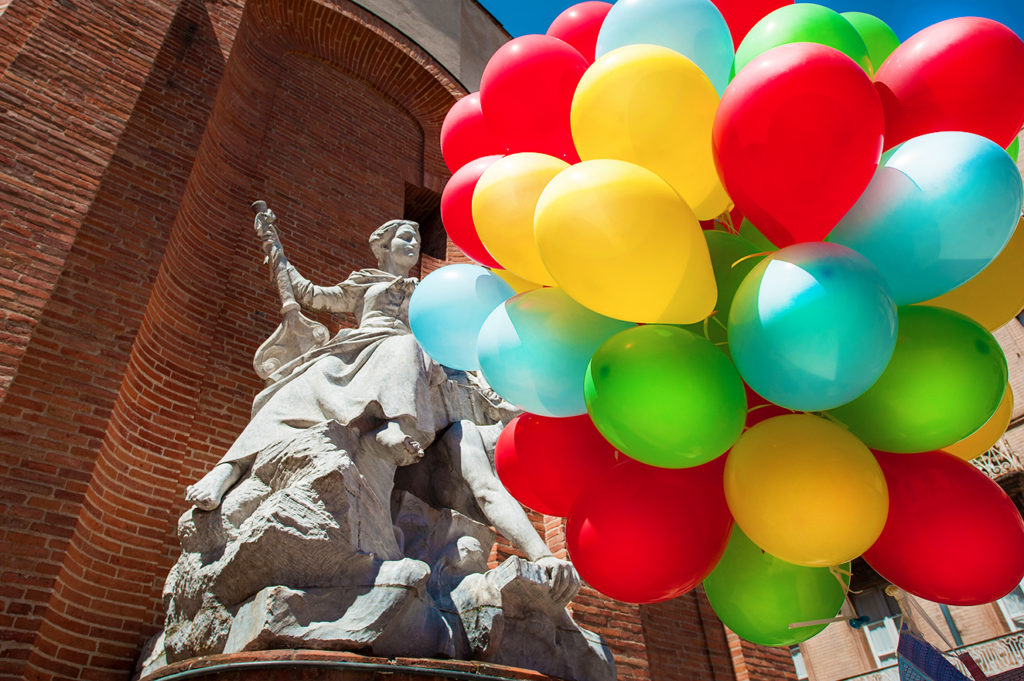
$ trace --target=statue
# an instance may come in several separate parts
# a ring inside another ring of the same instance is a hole
[[[285,257],[272,212],[257,201],[255,228],[282,300],[283,324],[258,352],[254,366],[269,385],[255,398],[252,419],[217,465],[186,492],[194,507],[178,521],[183,553],[168,578],[163,595],[168,614],[163,641],[154,651],[154,661],[173,661],[205,654],[280,647],[303,647],[362,651],[385,656],[452,657],[526,666],[569,679],[614,680],[614,663],[600,638],[574,625],[565,607],[579,589],[579,578],[569,562],[554,558],[518,504],[502,486],[493,469],[493,449],[502,426],[518,412],[472,373],[444,369],[422,351],[407,324],[408,303],[417,281],[407,275],[419,259],[420,236],[417,223],[393,219],[374,231],[369,240],[379,268],[359,270],[337,286],[319,287],[301,276]],[[328,340],[326,329],[301,315],[300,308],[356,315],[359,325]],[[529,560],[511,558],[488,572],[487,560],[494,537],[491,525],[515,544]]]

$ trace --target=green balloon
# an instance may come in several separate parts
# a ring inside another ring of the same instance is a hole
[[[709,341],[677,326],[663,325],[645,325],[624,330],[604,342],[592,357],[585,376],[584,392],[589,414],[601,434],[623,453],[646,464],[666,468],[686,468],[706,463],[728,450],[743,430],[746,417],[746,396],[742,380],[731,361]]]
[[[1018,162],[1019,148],[1019,138],[1014,137],[1014,139],[1007,148],[1007,152],[1013,160],[1014,162]]]
[[[739,230],[739,235],[752,243],[760,251],[771,251],[778,250],[778,247],[765,237],[762,232],[746,218],[743,218]]]
[[[845,600],[845,587],[829,568],[800,566],[786,562],[762,550],[745,535],[738,525],[734,525],[726,551],[715,569],[704,581],[705,592],[714,610],[723,623],[743,639],[760,645],[789,646],[805,641],[822,631],[828,624],[823,624],[789,629],[789,624],[836,617]],[[848,587],[849,562],[840,568]]]
[[[1007,363],[1001,347],[987,330],[966,316],[946,309],[919,305],[898,308],[898,338],[890,363],[876,383],[858,398],[829,412],[872,449],[906,453],[931,451],[958,442],[985,424],[998,408],[1007,384]]]
[[[884,21],[873,15],[861,12],[845,12],[840,15],[847,20],[859,34],[865,44],[872,67],[876,73],[886,58],[899,46],[900,42],[896,34]]]
[[[840,14],[824,6],[810,3],[800,3],[781,7],[762,18],[746,35],[736,52],[734,67],[737,74],[753,59],[772,48],[791,43],[806,42],[822,44],[836,49],[850,57],[870,76],[873,71],[867,47],[857,30]]]
[[[699,336],[705,336],[714,343],[721,346],[727,342],[726,326],[733,298],[742,280],[765,256],[752,257],[768,249],[760,248],[741,236],[722,231],[709,231],[703,231],[711,260],[718,294],[715,314],[704,322],[681,326]]]

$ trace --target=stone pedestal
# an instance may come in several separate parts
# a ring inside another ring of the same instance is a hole
[[[558,681],[555,677],[544,675],[532,670],[471,661],[443,660],[415,658],[388,658],[367,657],[352,653],[302,650],[275,650],[206,656],[174,663],[148,673],[137,681],[156,681],[167,678],[181,679],[186,678],[193,681],[445,681],[456,679],[467,681]]]

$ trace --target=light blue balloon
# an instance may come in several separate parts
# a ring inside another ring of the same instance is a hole
[[[727,24],[720,11],[708,0],[619,0],[608,13],[601,27],[596,44],[596,54],[598,58],[619,47],[635,44],[654,44],[672,49],[691,59],[707,76],[721,97],[728,83],[734,55],[733,41]]]
[[[801,243],[781,249],[758,264],[739,285],[730,310],[728,332],[731,355],[744,381],[767,400],[794,410],[819,411],[850,402],[868,389],[884,371],[893,352],[897,336],[896,306],[880,273],[866,258],[847,248],[833,243]]]
[[[427,275],[416,288],[409,302],[409,323],[415,337],[425,352],[439,363],[454,369],[475,370],[479,368],[476,350],[476,341],[481,327],[491,312],[505,301],[515,295],[515,291],[502,279],[479,265],[455,264],[442,267]]]
[[[936,132],[906,140],[879,168],[866,190],[829,236],[827,240],[850,247],[868,258],[886,278],[898,306],[924,301],[946,293],[979,273],[999,254],[1011,236],[1019,218],[1024,197],[1019,170],[1003,148],[985,137],[965,132]]]
[[[521,293],[494,310],[480,329],[478,344],[480,367],[486,381],[503,398],[529,412],[545,416],[565,417],[583,414],[587,410],[584,395],[584,377],[591,357],[602,342],[634,324],[605,317],[578,304],[558,288],[542,288]]]

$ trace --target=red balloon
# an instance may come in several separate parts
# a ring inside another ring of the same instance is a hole
[[[611,598],[627,602],[648,603],[674,598],[696,587],[715,567],[725,550],[733,522],[725,500],[723,486],[724,456],[700,466],[681,469],[660,469],[629,460],[614,467],[597,484],[581,493],[568,518],[566,536],[570,556],[581,577],[593,587]]]
[[[887,481],[890,498],[889,516],[879,539],[863,556],[882,577],[912,594],[931,601],[953,605],[978,605],[995,601],[1013,590],[1024,576],[1024,521],[1012,501],[998,485],[966,461],[944,451],[910,454],[875,453]]]
[[[465,96],[454,104],[446,116],[440,132],[440,145],[445,162],[451,172],[456,171],[470,161],[484,156],[507,153],[505,148],[487,125],[481,108],[479,91]]]
[[[546,35],[558,38],[566,42],[579,51],[589,64],[595,60],[595,53],[597,37],[604,20],[613,5],[609,3],[594,0],[574,5],[565,10],[555,19],[547,30]]]
[[[481,81],[481,101],[484,115],[489,125],[511,152],[538,152],[561,158],[572,164],[580,161],[571,137],[570,124],[570,108],[575,89],[588,65],[587,61],[576,49],[560,39],[545,35],[525,35],[511,40],[496,51],[484,69]]]
[[[442,193],[440,209],[442,221],[450,240],[472,259],[488,267],[503,269],[489,253],[479,239],[472,216],[472,196],[478,181],[485,170],[503,156],[493,155],[480,158],[470,162],[455,172],[448,181]]]
[[[827,46],[810,43],[792,43],[768,50],[746,65],[724,92],[713,126],[713,146],[718,173],[735,205],[766,237],[779,247],[823,239],[859,198],[874,174],[880,157],[884,131],[882,107],[869,78],[851,58]]]
[[[886,59],[876,75],[876,85],[886,114],[886,149],[921,134],[942,131],[966,131],[985,136],[1003,147],[1008,146],[1024,125],[1024,89],[1021,78],[1024,73],[1024,43],[1012,30],[993,20],[976,17],[961,17],[936,23],[916,33],[903,43]]]
[[[623,458],[600,434],[587,414],[565,418],[547,417],[524,412],[511,421],[503,431],[495,452],[495,460],[516,460],[529,474],[529,484],[534,504],[522,499],[510,488],[509,492],[527,506],[546,515],[566,517],[582,490],[591,487],[611,468]],[[504,448],[513,448],[515,452],[505,452]],[[518,480],[513,484],[518,488]]]
[[[516,417],[503,428],[496,443],[494,457],[495,468],[499,478],[506,490],[518,501],[527,507],[545,514],[544,506],[533,490],[534,473],[521,458],[521,453],[514,443],[515,430],[514,425],[519,417]]]
[[[784,6],[793,4],[793,0],[712,0],[714,4],[722,14],[729,28],[734,44],[734,48],[738,48],[743,39],[752,27],[769,13]]]

